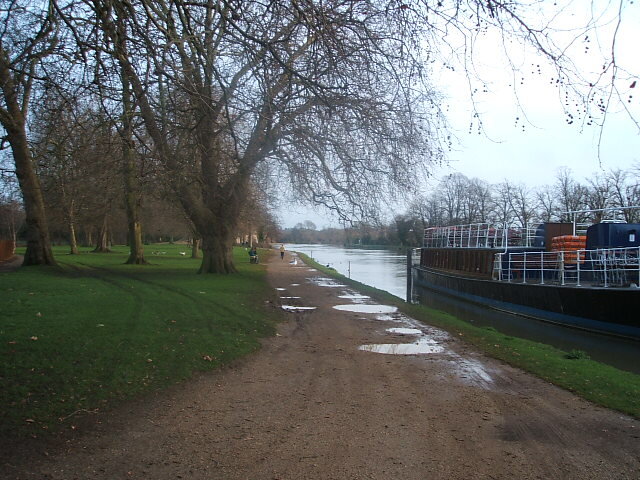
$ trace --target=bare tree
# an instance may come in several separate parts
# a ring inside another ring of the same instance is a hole
[[[469,181],[467,196],[469,205],[468,209],[469,213],[469,219],[470,223],[487,223],[491,214],[492,202],[492,190],[490,185],[486,182],[477,178],[474,178]]]
[[[420,230],[418,234],[418,238],[421,238],[422,232],[426,227],[444,225],[443,208],[439,201],[439,197],[434,194],[427,196],[416,196],[409,205],[409,213],[418,219],[418,226]]]
[[[468,205],[466,200],[468,192],[469,181],[467,177],[459,173],[448,175],[441,180],[438,185],[438,189],[439,201],[442,206],[445,217],[445,222],[449,225],[464,223],[468,223],[467,219],[468,213],[466,209]]]
[[[640,184],[638,179],[639,167],[637,164],[631,171],[626,171],[619,169],[615,169],[610,172],[608,176],[612,191],[611,194],[612,206],[623,207],[635,206],[640,205]],[[640,215],[636,210],[627,209],[622,210],[625,221],[630,223],[640,221]]]
[[[535,195],[537,203],[537,209],[539,218],[545,222],[551,222],[556,216],[558,212],[557,198],[552,187],[548,185],[546,185],[535,190]]]
[[[613,194],[612,190],[611,177],[607,176],[601,176],[597,174],[593,174],[590,178],[587,179],[588,186],[587,186],[585,202],[588,209],[599,210],[605,209],[611,205]],[[604,213],[596,211],[591,219],[594,223],[598,223],[603,219]]]
[[[561,168],[556,175],[556,182],[554,186],[554,191],[558,201],[559,209],[559,219],[564,222],[573,221],[574,217],[569,212],[584,210],[586,206],[586,187],[578,183],[572,176],[570,169],[566,168]],[[579,222],[584,222],[587,218],[586,214],[581,213],[576,215],[575,220]]]
[[[521,226],[526,227],[531,225],[537,215],[535,210],[531,192],[527,186],[522,183],[520,183],[511,186],[510,191],[509,203],[516,220],[518,221]]]
[[[507,226],[511,225],[514,219],[514,212],[512,206],[512,199],[514,186],[506,180],[496,186],[493,201],[494,204],[493,211],[494,222],[501,226]]]
[[[17,241],[17,234],[24,220],[24,212],[18,200],[10,194],[4,194],[0,193],[0,240],[10,240],[15,244]]]
[[[22,265],[52,265],[56,263],[52,253],[46,214],[40,183],[36,173],[27,135],[27,120],[34,84],[38,76],[41,61],[54,52],[57,42],[57,28],[52,2],[34,5],[30,2],[18,0],[0,8],[0,122],[6,133],[2,143],[2,148],[7,141],[12,151],[15,167],[15,172],[21,188],[26,215],[27,235],[27,248]]]
[[[407,27],[406,9],[372,1],[348,1],[344,3],[224,2],[142,1],[135,7],[125,3],[95,0],[91,5],[97,24],[109,40],[102,49],[115,57],[132,88],[144,122],[164,165],[171,170],[180,201],[202,237],[203,261],[200,272],[234,272],[230,247],[251,175],[262,161],[282,165],[298,194],[347,216],[375,216],[378,201],[392,193],[412,188],[426,165],[442,156],[436,129],[439,112],[434,97],[427,88],[415,88],[422,77],[418,60],[409,52],[420,45]],[[127,24],[128,37],[123,41],[123,21]],[[190,132],[188,136],[180,135],[177,129]]]

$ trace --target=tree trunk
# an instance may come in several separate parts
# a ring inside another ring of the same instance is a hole
[[[5,126],[7,133],[7,137],[12,149],[16,169],[16,173],[23,197],[26,219],[27,248],[22,266],[39,265],[57,265],[53,256],[41,187],[33,165],[33,161],[24,130],[20,131]]]
[[[232,245],[232,237],[227,234],[221,234],[222,232],[210,231],[203,235],[202,242],[203,260],[198,273],[220,273],[224,274],[237,273],[236,269],[233,262]]]
[[[108,214],[105,214],[102,225],[99,232],[97,241],[97,245],[93,251],[95,253],[110,253],[109,245],[108,238],[109,240],[108,221]]]
[[[74,223],[73,219],[69,219],[69,225],[70,247],[70,254],[75,255],[79,253],[78,249]]]
[[[192,251],[191,258],[195,259],[200,258],[200,252],[199,254],[200,246],[200,239],[194,237],[193,240],[192,247]]]
[[[93,246],[93,227],[89,227],[91,228],[85,230],[85,246],[89,247]]]
[[[3,98],[4,106],[0,106],[0,122],[6,132],[6,139],[11,147],[15,165],[15,170],[22,194],[26,216],[25,220],[27,232],[27,247],[22,266],[37,265],[56,265],[55,260],[53,256],[44,203],[40,183],[36,173],[31,152],[28,145],[26,129],[26,114],[32,79],[24,72],[11,71],[9,61],[10,55],[0,41],[0,94]]]
[[[125,199],[128,227],[128,241],[130,249],[130,254],[125,264],[138,264],[143,265],[147,263],[144,257],[144,247],[142,237],[142,227],[139,214],[140,198],[137,185],[135,153],[132,144],[132,132],[131,117],[133,110],[129,83],[125,75],[121,76],[123,88],[122,96],[123,104],[122,131],[123,165],[123,169],[125,192]]]
[[[132,221],[129,217],[129,238],[130,254],[125,264],[137,264],[144,265],[148,264],[144,257],[144,250],[142,238],[142,227],[140,221]]]

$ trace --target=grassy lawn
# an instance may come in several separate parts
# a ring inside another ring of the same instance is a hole
[[[272,333],[278,315],[264,303],[274,295],[265,281],[265,265],[251,265],[244,249],[234,251],[238,275],[196,275],[200,261],[178,254],[187,249],[183,246],[164,245],[146,247],[149,266],[123,266],[128,248],[116,247],[114,253],[69,255],[67,246],[55,250],[60,267],[27,267],[11,273],[0,273],[1,309],[0,314],[0,435],[36,435],[43,431],[69,427],[76,413],[89,412],[111,406],[127,398],[181,381],[198,371],[210,370],[258,348],[259,338]],[[163,255],[151,255],[150,251],[163,251]]]
[[[446,313],[420,305],[412,305],[386,292],[365,285],[350,279],[309,259],[305,254],[299,254],[307,263],[328,274],[339,278],[341,282],[353,285],[380,301],[397,306],[402,312],[426,324],[441,328],[471,344],[488,355],[532,373],[545,380],[571,391],[592,402],[640,418],[640,376],[583,357],[580,352],[565,352],[551,346],[519,338],[504,335],[492,327],[477,327]]]

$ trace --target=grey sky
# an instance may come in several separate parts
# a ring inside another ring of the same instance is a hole
[[[640,162],[640,128],[629,117],[640,119],[640,80],[636,89],[628,89],[638,75],[638,47],[640,43],[640,3],[624,2],[623,23],[616,24],[618,2],[565,0],[564,17],[553,17],[554,26],[562,30],[558,35],[559,42],[568,46],[566,51],[589,82],[597,77],[602,68],[604,58],[611,55],[611,35],[617,31],[615,50],[619,79],[618,86],[622,99],[611,103],[603,129],[596,124],[589,125],[578,117],[574,98],[569,103],[569,109],[564,111],[565,97],[552,83],[554,72],[544,60],[519,44],[506,43],[497,35],[489,33],[475,39],[473,63],[466,66],[482,81],[474,80],[471,89],[479,87],[471,104],[469,81],[460,64],[455,70],[435,71],[436,85],[446,97],[442,107],[459,142],[449,154],[448,165],[433,169],[436,178],[457,171],[470,178],[477,177],[490,183],[498,183],[506,179],[533,187],[553,184],[559,167],[568,167],[578,181],[617,168],[627,169]],[[330,225],[332,219],[320,209],[293,209],[288,206],[286,215],[279,215],[282,226],[289,227],[310,219],[320,227]],[[599,29],[578,35],[571,25],[579,25],[592,15],[598,19]],[[478,134],[478,125],[473,116],[473,106],[481,115],[483,132]],[[575,116],[573,123],[568,125],[567,111]],[[515,75],[508,62],[516,66],[522,73]]]

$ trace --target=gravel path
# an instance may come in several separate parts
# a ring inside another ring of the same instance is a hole
[[[1,478],[92,479],[381,479],[640,479],[640,421],[595,406],[520,371],[474,353],[460,341],[396,313],[359,313],[332,308],[340,304],[374,311],[373,302],[300,263],[291,264],[290,252],[283,261],[275,255],[269,267],[269,281],[278,291],[283,305],[317,307],[309,310],[288,309],[289,320],[281,325],[277,336],[267,339],[259,352],[223,370],[201,376],[178,387],[104,416],[91,429],[44,453],[39,451],[27,467],[4,463]],[[394,354],[417,350],[431,352],[418,355]]]

